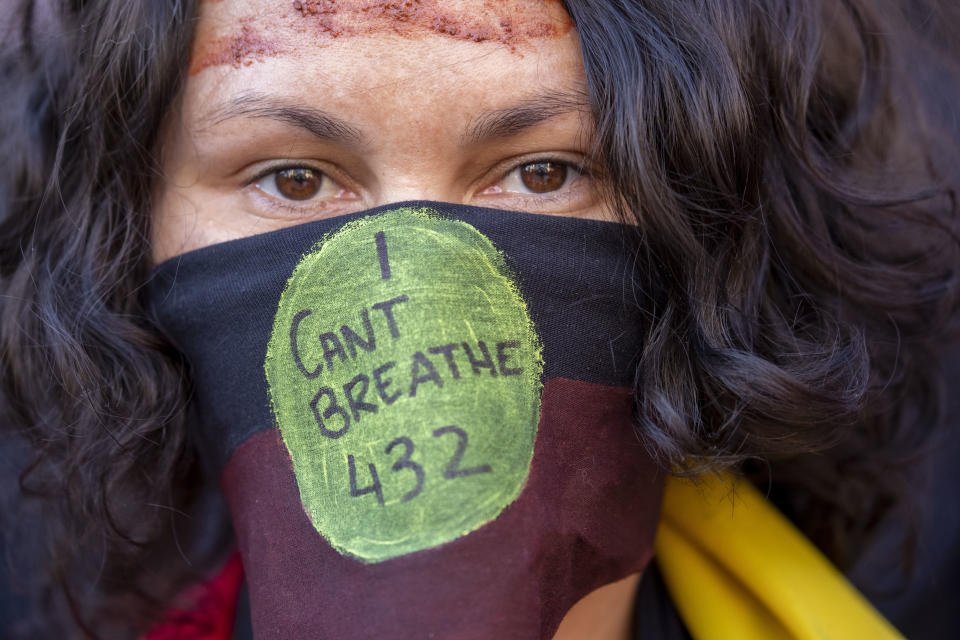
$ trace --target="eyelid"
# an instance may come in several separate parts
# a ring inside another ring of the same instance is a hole
[[[246,187],[254,185],[266,177],[279,172],[287,170],[300,169],[308,169],[314,171],[339,184],[341,182],[332,175],[330,171],[320,167],[316,164],[305,161],[299,161],[290,160],[286,161],[280,161],[260,169],[251,177],[246,179],[243,186]]]
[[[527,165],[541,163],[551,163],[562,164],[575,170],[580,174],[589,176],[593,175],[593,169],[590,165],[589,159],[581,154],[569,153],[548,152],[544,153],[533,153],[518,157],[512,158],[499,164],[494,170],[501,178],[511,171],[522,168]]]
[[[509,166],[514,169],[532,164],[545,163],[551,163],[563,164],[576,170],[585,173],[589,171],[587,160],[585,156],[578,157],[583,162],[579,162],[571,157],[564,154],[552,153],[535,154],[535,153],[525,157],[509,161]]]
[[[260,166],[253,176],[245,180],[242,188],[254,196],[255,206],[267,217],[299,219],[316,215],[320,212],[338,211],[344,213],[356,207],[353,203],[359,200],[355,191],[346,186],[350,181],[339,178],[337,168],[327,169],[326,164],[297,159],[298,160],[279,160]],[[279,191],[276,181],[280,172],[298,169],[307,170],[316,174],[321,180],[319,190],[312,196],[301,199],[289,198]],[[274,181],[266,185],[264,181]]]
[[[560,154],[550,152],[538,154],[534,153],[526,157],[514,158],[499,164],[492,172],[496,178],[495,180],[484,180],[484,186],[476,193],[483,194],[489,189],[505,181],[515,172],[520,170],[529,165],[544,163],[551,163],[563,165],[577,174],[568,178],[564,185],[556,191],[537,194],[508,191],[501,192],[513,194],[520,193],[524,195],[534,196],[540,199],[556,196],[559,192],[567,189],[576,181],[583,178],[590,178],[594,176],[594,172],[586,157],[581,156],[579,162],[568,157],[564,157]]]

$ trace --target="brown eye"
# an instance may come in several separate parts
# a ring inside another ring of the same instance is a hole
[[[524,186],[534,193],[546,193],[560,189],[566,183],[568,170],[567,165],[554,162],[537,162],[521,166],[520,171],[520,177]]]
[[[308,168],[298,167],[278,171],[275,175],[275,184],[278,193],[285,198],[298,201],[307,200],[315,196],[320,191],[324,178],[323,174]]]

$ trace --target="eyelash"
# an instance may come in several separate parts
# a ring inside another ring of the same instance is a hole
[[[536,164],[556,164],[565,167],[568,173],[564,182],[557,190],[541,193],[522,193],[517,195],[536,196],[538,200],[547,201],[558,200],[564,198],[571,185],[581,178],[592,177],[590,170],[581,163],[575,163],[565,159],[554,157],[533,157],[514,164],[499,178],[498,184],[504,182],[509,176],[525,167]],[[516,192],[504,192],[510,194],[516,194]]]
[[[558,201],[568,197],[567,192],[572,184],[584,177],[589,178],[593,176],[593,172],[582,163],[576,163],[569,160],[552,156],[535,156],[511,164],[507,170],[502,173],[495,184],[499,184],[505,181],[510,175],[526,166],[534,164],[549,163],[561,165],[567,168],[573,175],[568,175],[563,185],[558,190],[536,194],[535,192],[523,193],[505,191],[501,194],[508,196],[535,196],[538,201],[547,202]],[[312,171],[320,175],[323,180],[330,180],[337,185],[341,185],[329,172],[308,163],[301,162],[271,166],[263,170],[247,181],[246,187],[256,186],[260,182],[266,178],[277,175],[284,171],[303,169]],[[298,201],[267,193],[274,205],[289,208],[296,208],[304,204],[313,202],[315,196],[304,200],[297,204]]]
[[[255,186],[264,179],[272,176],[276,176],[282,172],[296,170],[308,170],[314,172],[319,175],[325,180],[331,180],[339,184],[330,174],[330,172],[319,167],[305,162],[296,162],[270,166],[264,169],[248,180],[244,186],[247,187]]]

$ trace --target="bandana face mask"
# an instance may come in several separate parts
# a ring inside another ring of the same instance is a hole
[[[652,554],[663,480],[632,428],[631,386],[642,332],[621,225],[434,203],[409,203],[311,223],[190,252],[156,267],[147,295],[159,325],[190,360],[195,377],[198,443],[220,472],[247,574],[254,631],[257,638],[551,638],[569,608],[590,591],[643,569]]]

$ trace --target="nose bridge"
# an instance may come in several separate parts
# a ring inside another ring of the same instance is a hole
[[[367,159],[375,176],[370,195],[375,206],[406,200],[429,200],[451,202],[464,202],[473,177],[463,170],[466,165],[462,138],[465,126],[471,118],[470,106],[479,102],[478,88],[464,85],[459,71],[452,66],[431,69],[425,68],[407,68],[395,79],[366,92],[369,108],[364,109],[367,130],[376,132]]]
[[[429,200],[449,202],[465,202],[468,197],[469,177],[461,174],[463,163],[456,133],[450,124],[421,118],[413,118],[404,125],[404,133],[390,136],[389,142],[377,151],[375,161],[376,187],[371,194],[376,205],[408,200]]]
[[[466,201],[466,194],[457,192],[449,178],[429,172],[425,172],[418,176],[404,176],[393,179],[389,176],[384,176],[381,180],[381,188],[375,196],[373,205],[378,206],[391,203],[412,200],[426,200],[461,203]]]

